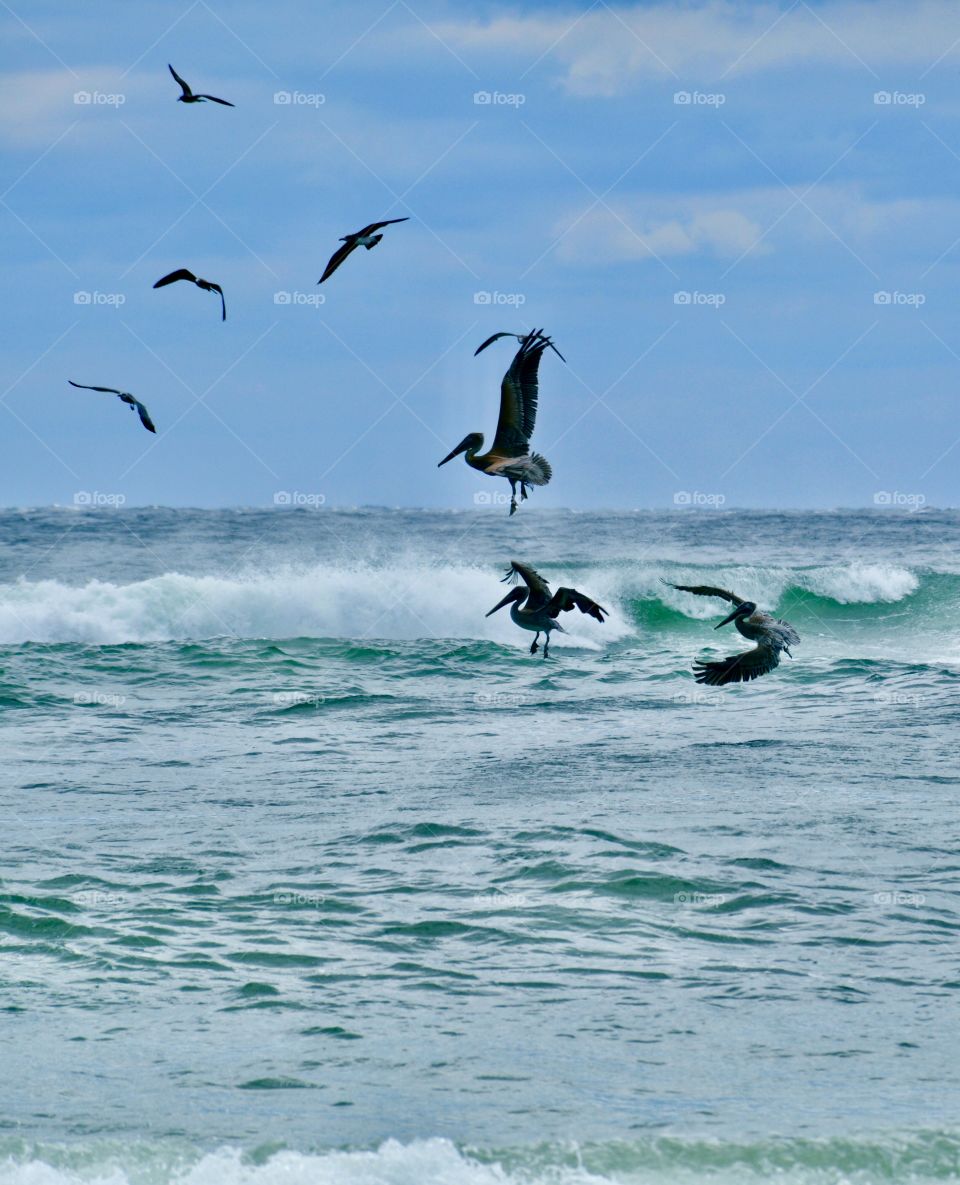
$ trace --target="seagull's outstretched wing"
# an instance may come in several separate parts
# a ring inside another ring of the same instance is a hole
[[[212,95],[206,94],[199,94],[195,97],[207,100],[223,105],[234,107],[235,104]]]
[[[330,258],[322,275],[318,283],[322,283],[331,276],[357,247],[358,243],[357,238],[352,238],[341,245]]]
[[[168,68],[173,77],[181,87],[184,97],[192,97],[192,91],[189,85],[174,69],[171,64],[168,64]]]
[[[110,393],[116,394],[122,398],[126,393],[116,389],[98,386],[94,386],[75,383],[74,381],[68,380],[69,384],[81,389],[87,389],[99,392]]]
[[[356,233],[357,237],[364,237],[371,234],[385,226],[409,220],[409,216],[398,218],[390,219],[373,223],[365,227],[360,231]]]
[[[525,335],[512,333],[508,331],[502,331],[492,335],[481,344],[475,351],[474,357],[476,356],[494,342],[504,337],[510,336],[522,343]],[[565,362],[566,360],[556,347],[552,341],[548,340],[548,344],[561,360]]]
[[[715,661],[695,661],[694,668],[697,683],[713,686],[721,686],[731,683],[748,682],[772,671],[779,665],[782,646],[777,645],[772,639],[762,641],[753,649]]]
[[[156,429],[144,404],[128,393],[121,393],[120,397],[123,402],[128,404],[137,411],[141,422],[146,429],[152,433],[156,433]]]
[[[609,612],[594,601],[574,588],[559,587],[547,606],[547,611],[552,619],[559,613],[569,611],[575,608],[601,622],[604,622],[604,614]]]
[[[181,280],[185,280],[196,283],[197,277],[186,268],[181,268],[159,279],[152,287],[156,289]]]
[[[226,321],[225,300],[221,286],[215,283],[207,282],[208,289],[219,294],[222,306],[222,321]]]
[[[677,584],[661,579],[661,582],[670,587],[680,591],[686,591],[696,595],[719,597],[735,605],[743,604],[744,600],[731,592],[714,586],[687,586]]]

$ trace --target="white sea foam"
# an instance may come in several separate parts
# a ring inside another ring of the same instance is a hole
[[[55,581],[21,582],[0,587],[0,645],[30,641],[105,644],[205,638],[228,634],[246,638],[320,637],[370,639],[469,638],[515,643],[526,638],[510,620],[508,607],[488,619],[485,615],[508,590],[481,568],[379,567],[345,568],[314,566],[232,576],[169,574],[125,585],[99,581],[73,587]],[[595,648],[633,631],[617,604],[609,604],[587,584],[581,585],[611,609],[610,619],[603,625],[575,611],[564,615],[565,637],[555,637],[555,645]]]

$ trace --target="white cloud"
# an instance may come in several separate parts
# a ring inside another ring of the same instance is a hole
[[[744,0],[704,0],[689,5],[663,4],[597,8],[578,18],[576,13],[500,17],[491,21],[448,22],[434,26],[438,37],[473,62],[487,55],[532,63],[541,54],[564,66],[563,84],[574,94],[611,97],[650,77],[717,82],[725,77],[795,65],[830,64],[851,67],[872,78],[865,65],[875,71],[906,65],[923,70],[932,65],[960,36],[960,7],[952,0],[874,0],[841,0],[812,6],[802,2],[790,9],[775,3],[748,3]]]

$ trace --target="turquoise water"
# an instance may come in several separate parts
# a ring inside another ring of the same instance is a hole
[[[0,690],[6,842],[0,896],[1,1182],[491,1183],[944,1181],[960,1177],[957,736],[960,713],[960,514],[566,513],[523,509],[519,515],[393,511],[32,511],[0,513]],[[659,577],[724,584],[792,621],[803,641],[777,671],[755,684],[714,690],[693,684],[691,660],[740,648],[718,605],[664,589]],[[512,558],[531,561],[554,583],[574,584],[611,610],[606,624],[571,615],[545,663],[505,615],[483,616],[504,594],[498,578]]]

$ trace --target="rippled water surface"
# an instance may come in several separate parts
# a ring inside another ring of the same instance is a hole
[[[960,722],[960,514],[570,514],[524,510],[516,516],[396,511],[36,511],[0,513],[0,691],[5,839],[0,901],[1,1182],[125,1181],[403,1183],[950,1180],[960,1175],[960,950],[957,727]],[[692,682],[691,660],[742,648],[719,603],[666,590],[659,578],[724,585],[791,620],[803,641],[777,671],[753,685],[708,690]],[[506,591],[497,581],[511,558],[530,561],[552,582],[575,585],[611,610],[605,625],[571,614],[545,662],[505,614],[483,616]]]

